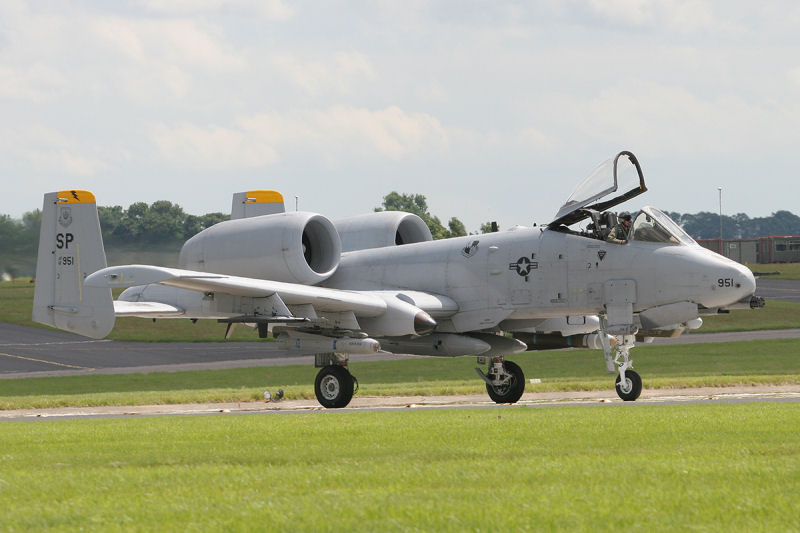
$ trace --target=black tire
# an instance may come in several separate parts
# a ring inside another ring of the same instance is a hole
[[[630,389],[626,391],[622,391],[620,375],[618,373],[615,384],[616,392],[621,399],[625,401],[635,401],[640,396],[642,389],[642,381],[638,373],[632,370],[626,370],[625,373],[626,379],[629,383]]]
[[[327,408],[342,408],[348,405],[352,398],[354,390],[354,378],[345,367],[338,365],[329,365],[321,369],[317,375],[315,381],[315,394],[320,404]]]
[[[516,403],[521,397],[524,391],[525,385],[525,380],[523,371],[517,364],[511,361],[504,361],[504,370],[513,376],[508,385],[497,387],[486,384],[487,392],[492,400],[496,403]]]

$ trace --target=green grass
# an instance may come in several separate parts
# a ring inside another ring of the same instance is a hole
[[[764,276],[765,278],[774,279],[779,279],[800,280],[800,263],[776,263],[774,264],[747,264],[748,267],[755,273],[769,274]],[[775,272],[778,274],[771,274]]]
[[[784,329],[800,328],[800,303],[775,300],[771,300],[766,303],[765,308],[753,310],[733,310],[728,314],[703,316],[703,326],[695,333],[705,333],[738,331]]]
[[[436,410],[369,413],[334,412],[285,415],[168,417],[0,423],[0,504],[3,531],[461,531],[798,531],[800,524],[796,507],[800,484],[800,404],[754,403],[741,405],[632,405],[464,410]]]
[[[288,399],[314,399],[313,382],[317,370],[310,365],[280,367],[263,367],[222,370],[140,374],[98,375],[0,380],[0,409],[8,409],[74,406],[131,405],[212,402],[244,402],[262,399],[264,390],[282,388]],[[779,384],[800,383],[800,339],[665,346],[642,346],[632,351],[636,370],[642,375],[645,388]],[[485,393],[485,387],[475,374],[475,358],[433,358],[351,363],[350,369],[360,382],[359,395],[370,396],[407,395],[437,395]],[[527,378],[541,378],[542,384],[527,385],[527,391],[613,390],[613,376],[606,374],[602,353],[591,349],[522,353],[512,357],[523,369]]]

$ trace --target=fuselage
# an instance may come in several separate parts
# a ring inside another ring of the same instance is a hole
[[[425,291],[450,297],[458,304],[459,311],[450,321],[440,322],[439,330],[462,332],[495,327],[502,321],[599,314],[603,312],[608,299],[606,283],[616,280],[627,280],[634,289],[633,312],[682,301],[692,302],[707,308],[725,307],[753,294],[756,282],[748,268],[694,244],[629,241],[625,244],[617,244],[545,227],[533,227],[501,232],[392,247],[349,252],[343,255],[336,273],[321,285],[328,287],[353,290],[398,289]]]

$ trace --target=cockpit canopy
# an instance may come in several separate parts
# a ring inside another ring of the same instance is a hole
[[[590,210],[602,212],[623,202],[642,194],[647,190],[641,168],[637,159],[631,152],[623,151],[600,165],[585,179],[579,184],[563,206],[559,210],[554,221],[548,225],[552,227],[563,225],[568,226],[590,217]],[[620,191],[620,193],[610,199],[603,201],[597,201],[608,195]]]
[[[581,235],[604,240],[617,224],[617,214],[607,210],[647,191],[642,171],[638,161],[631,152],[623,151],[600,165],[585,179],[579,184],[548,226],[559,231],[570,231],[566,227],[586,219],[592,219]],[[689,245],[697,243],[663,212],[653,207],[644,207],[641,211],[633,214],[633,221],[626,238],[631,241]],[[618,193],[607,200],[600,200],[613,193]]]

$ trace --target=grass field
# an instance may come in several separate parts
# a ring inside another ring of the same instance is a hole
[[[800,328],[800,303],[773,300],[767,302],[764,308],[755,310],[733,310],[728,314],[703,316],[703,326],[694,333],[698,334],[731,331],[744,331]]]
[[[781,279],[800,280],[800,263],[777,263],[773,264],[746,264],[754,273],[760,273],[771,279]]]
[[[800,404],[755,403],[739,405],[635,405],[408,411],[375,413],[325,412],[287,415],[170,417],[0,423],[0,506],[3,510],[2,529],[6,531],[636,531],[798,531],[800,520],[796,507],[800,486]]]
[[[313,383],[317,370],[310,365],[166,373],[101,375],[0,380],[0,409],[75,406],[129,405],[209,402],[245,402],[263,399],[263,390],[282,388],[288,398],[314,398]],[[645,388],[774,384],[800,383],[800,339],[666,346],[644,346],[633,350],[635,369],[642,375]],[[485,387],[474,373],[475,361],[473,357],[459,358],[433,358],[351,363],[350,370],[360,381],[359,395],[371,396],[485,393]],[[602,353],[591,349],[522,353],[512,357],[524,370],[526,377],[542,379],[542,384],[526,385],[527,391],[613,390],[613,376],[606,374]]]

